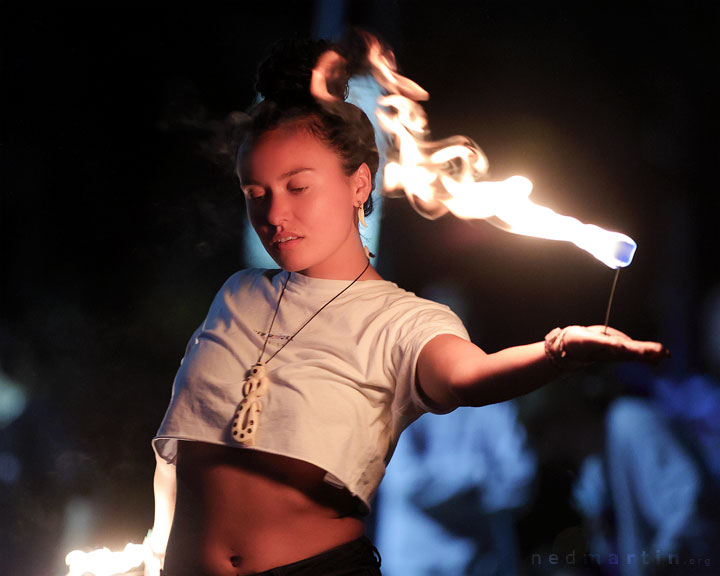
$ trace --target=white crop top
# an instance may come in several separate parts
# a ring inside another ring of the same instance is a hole
[[[362,501],[366,513],[402,431],[423,413],[432,410],[420,397],[414,384],[417,358],[424,345],[438,334],[452,334],[469,339],[461,320],[446,306],[422,299],[390,282],[379,280],[359,281],[315,317],[265,368],[270,382],[262,401],[262,409],[252,448],[236,443],[231,436],[231,425],[236,408],[243,397],[242,387],[248,370],[257,360],[288,272],[250,269],[231,275],[216,296],[204,322],[191,338],[174,382],[171,401],[152,446],[167,462],[175,462],[178,440],[198,441],[269,452],[309,462],[325,470],[327,483],[346,488]],[[345,280],[315,279],[292,272],[266,347],[265,361],[318,309],[349,284]]]

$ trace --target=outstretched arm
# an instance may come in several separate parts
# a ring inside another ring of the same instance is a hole
[[[559,375],[564,367],[571,367],[600,361],[633,360],[656,362],[669,355],[667,351],[660,343],[636,341],[619,331],[608,327],[606,335],[602,326],[584,327],[573,326],[549,333],[547,341],[505,349],[489,355],[472,343],[452,335],[438,335],[425,346],[418,357],[416,383],[421,393],[440,409],[450,409],[459,406],[479,406],[504,401],[527,393],[549,382]]]
[[[156,453],[156,467],[153,484],[154,488],[155,510],[153,527],[148,539],[153,558],[153,562],[146,562],[145,571],[146,576],[157,576],[164,560],[165,552],[174,514],[176,491],[176,473],[175,466],[169,464]]]

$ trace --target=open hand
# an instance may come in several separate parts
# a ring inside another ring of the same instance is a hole
[[[584,327],[580,326],[570,326],[563,329],[556,329],[549,333],[546,339],[546,353],[553,363],[560,368],[569,368],[600,361],[640,361],[656,363],[670,355],[668,350],[661,343],[634,340],[622,332],[611,327],[597,326]]]

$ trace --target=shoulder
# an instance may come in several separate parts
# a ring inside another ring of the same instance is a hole
[[[433,311],[455,316],[454,312],[448,306],[429,299],[418,296],[415,293],[402,288],[391,282],[382,282],[374,295],[382,299],[388,310],[399,313],[408,312]]]
[[[250,268],[239,270],[232,274],[226,281],[226,283],[233,281],[252,281],[260,278],[264,278],[269,281],[271,281],[278,274],[283,271],[280,269]]]
[[[271,284],[273,280],[283,270],[277,269],[249,268],[240,270],[232,274],[223,284],[219,292],[234,290],[245,287],[261,284]]]
[[[420,330],[424,333],[439,332],[449,332],[467,338],[467,333],[460,319],[451,308],[446,305],[418,296],[414,293],[399,287],[392,282],[382,281],[364,287],[363,293],[368,305],[366,311],[372,310],[377,317],[391,330],[396,331],[396,337],[401,339]]]
[[[282,270],[276,269],[270,269],[250,268],[237,271],[227,278],[216,293],[210,308],[225,307],[232,301],[238,302],[247,298],[261,295],[272,289],[273,279]]]

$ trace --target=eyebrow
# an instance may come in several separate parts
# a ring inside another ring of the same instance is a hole
[[[313,168],[305,167],[301,167],[289,171],[281,175],[282,180],[283,179],[288,178],[299,173],[309,171],[314,171],[314,169]]]
[[[291,177],[297,174],[310,171],[314,171],[314,169],[309,167],[299,167],[286,172],[280,175],[280,179],[286,179]],[[241,183],[243,186],[248,185],[258,185],[258,182],[251,179],[244,180],[243,181],[241,177]]]

